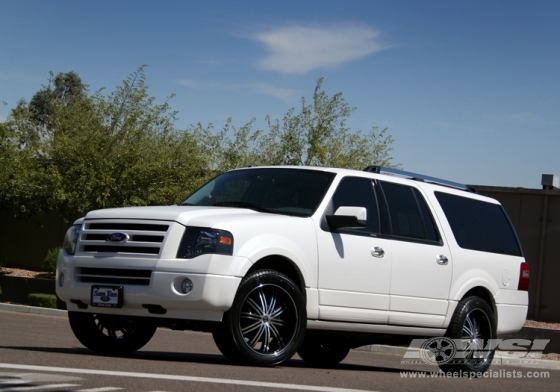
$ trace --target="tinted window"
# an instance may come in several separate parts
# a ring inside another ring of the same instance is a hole
[[[333,214],[340,206],[359,207],[365,207],[367,211],[367,223],[365,228],[349,228],[339,229],[340,232],[357,233],[355,232],[368,233],[379,233],[379,221],[377,205],[373,185],[371,180],[365,178],[345,177],[339,184],[333,196],[332,202]]]
[[[448,220],[458,245],[462,248],[518,256],[522,255],[521,249],[512,226],[503,208],[499,205],[440,192],[436,192],[435,194]]]
[[[425,201],[421,194],[415,189],[411,187],[387,182],[380,182],[384,194],[388,209],[390,223],[389,228],[390,234],[397,236],[430,241],[439,241],[439,236],[433,218]]]
[[[334,174],[315,170],[270,168],[238,170],[225,173],[213,179],[191,195],[181,204],[186,205],[235,207],[244,208],[252,208],[257,210],[282,214],[302,216],[311,216],[320,203],[334,178]]]

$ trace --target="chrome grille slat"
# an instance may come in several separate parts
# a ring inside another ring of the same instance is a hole
[[[97,253],[127,255],[142,255],[146,257],[155,257],[160,255],[165,239],[169,232],[170,226],[170,222],[147,221],[123,219],[104,219],[102,220],[85,221],[78,244],[78,253],[88,254]],[[108,240],[109,236],[115,234],[126,234],[127,239],[121,242],[111,241]]]

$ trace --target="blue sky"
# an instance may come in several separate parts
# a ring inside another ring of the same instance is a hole
[[[0,5],[0,98],[0,122],[22,97],[28,100],[47,80],[49,74],[74,70],[93,91],[105,87],[109,92],[138,67],[145,64],[149,92],[161,102],[173,92],[172,107],[179,112],[178,128],[211,123],[219,130],[230,116],[237,127],[256,117],[256,128],[264,127],[264,117],[280,118],[290,108],[299,106],[302,95],[309,99],[319,77],[324,77],[323,89],[330,95],[341,91],[347,102],[357,108],[347,124],[354,130],[368,131],[373,126],[386,127],[395,140],[392,153],[395,163],[401,163],[404,169],[469,184],[540,188],[541,174],[560,174],[560,1],[325,1],[55,1],[1,0]]]

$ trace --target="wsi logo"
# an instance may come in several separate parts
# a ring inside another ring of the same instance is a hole
[[[123,243],[127,242],[130,238],[128,234],[119,232],[115,233],[113,233],[109,235],[108,234],[107,241],[117,243]]]
[[[496,349],[508,352],[517,352],[524,354],[531,354],[530,359],[537,359],[541,357],[543,351],[550,340],[546,339],[490,339],[486,340],[480,339],[467,340],[461,339],[453,339],[445,337],[435,337],[428,339],[413,339],[401,362],[403,364],[412,364],[423,363],[432,365],[455,364],[468,363],[476,365],[481,365],[487,362],[491,362]]]

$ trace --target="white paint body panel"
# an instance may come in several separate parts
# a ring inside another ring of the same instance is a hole
[[[524,322],[528,304],[527,292],[517,291],[520,265],[524,258],[462,249],[455,240],[448,222],[434,194],[436,190],[497,204],[491,199],[462,191],[400,178],[356,171],[314,168],[337,173],[337,177],[313,216],[306,218],[279,215],[238,208],[181,206],[124,208],[93,211],[77,223],[86,227],[87,223],[119,221],[162,223],[170,225],[157,255],[114,255],[101,253],[94,256],[79,250],[71,257],[61,250],[57,267],[57,277],[64,273],[64,285],[57,284],[57,294],[68,303],[69,310],[80,310],[71,300],[89,303],[91,284],[76,281],[76,273],[81,268],[143,268],[153,271],[149,286],[124,287],[125,306],[121,309],[91,308],[87,311],[136,316],[152,316],[141,304],[161,305],[169,311],[161,317],[219,321],[231,305],[241,280],[253,265],[268,256],[279,256],[291,262],[299,272],[305,288],[309,328],[348,331],[438,336],[444,333],[451,320],[458,302],[472,289],[481,288],[489,292],[496,315],[499,334],[520,329]],[[321,228],[321,222],[336,187],[343,176],[362,177],[413,186],[425,197],[443,241],[438,245],[385,238],[334,233]],[[206,227],[229,231],[234,237],[233,256],[205,255],[190,259],[177,259],[177,251],[186,226]],[[190,278],[195,287],[189,295],[177,292],[177,282]],[[374,257],[372,250],[376,247],[384,249],[384,257]],[[437,263],[440,256],[447,257],[447,264]]]

